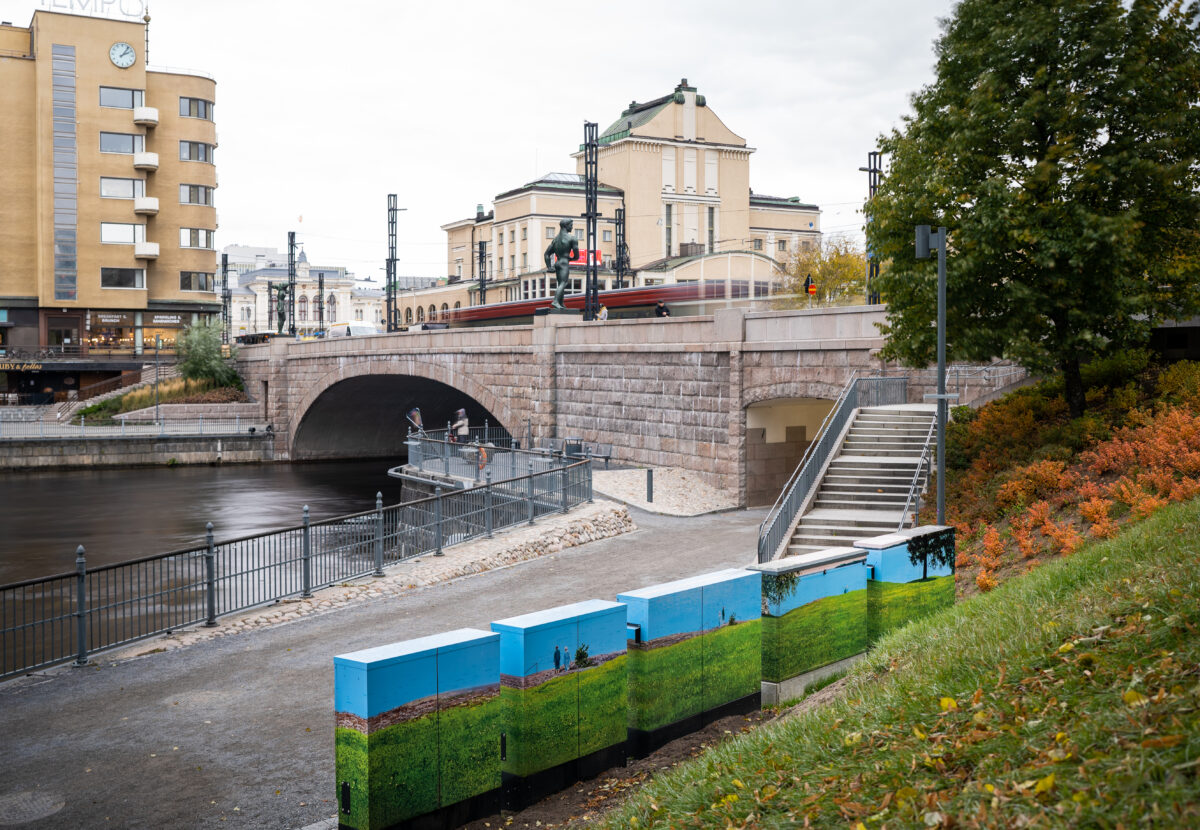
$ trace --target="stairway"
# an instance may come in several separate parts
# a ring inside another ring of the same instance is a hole
[[[931,433],[930,428],[936,417],[936,406],[922,404],[859,408],[834,457],[825,471],[809,508],[802,516],[783,556],[792,556],[833,547],[851,546],[855,539],[895,532],[900,525],[912,482]],[[928,479],[927,466],[918,478],[917,491],[922,492]]]

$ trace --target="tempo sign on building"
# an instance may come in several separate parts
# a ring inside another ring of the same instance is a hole
[[[147,0],[40,0],[40,7],[48,11],[141,21],[148,13]]]

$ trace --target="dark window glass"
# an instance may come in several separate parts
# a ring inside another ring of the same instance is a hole
[[[185,271],[180,273],[180,289],[186,291],[204,291],[209,292],[213,291],[214,279],[214,274],[203,272]]]
[[[130,89],[106,87],[100,86],[100,106],[107,107],[130,109],[141,105],[142,91]]]
[[[101,287],[106,288],[144,288],[143,269],[118,268],[101,268]]]
[[[100,132],[100,152],[119,153],[131,154],[135,152],[135,136],[130,134],[125,134]]]

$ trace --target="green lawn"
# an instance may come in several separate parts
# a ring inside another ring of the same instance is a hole
[[[500,696],[396,724],[366,736],[352,729],[336,728],[336,779],[339,809],[341,781],[351,784],[351,814],[339,814],[342,825],[360,830],[376,830],[499,787],[500,783],[499,741],[501,702]]]
[[[1200,554],[1200,500],[1166,508],[1112,540],[1097,543],[887,635],[850,672],[840,699],[733,739],[658,777],[604,822],[611,828],[761,826],[901,828],[945,827],[1200,827]]]
[[[501,691],[504,702],[504,722],[507,735],[507,759],[503,764],[504,772],[526,776],[625,740],[627,697],[626,657],[622,656],[586,670],[557,676],[531,689],[522,690],[504,687]]]
[[[628,654],[629,676],[629,701],[628,724],[630,728],[648,732],[700,713],[703,707],[702,686],[702,637],[698,635],[673,644],[647,650],[632,647]]]
[[[699,638],[703,641],[703,658],[702,707],[707,711],[758,692],[761,688],[761,619],[756,618],[708,631]],[[674,690],[662,686],[660,694],[672,694]]]
[[[896,583],[868,580],[866,613],[868,641],[873,643],[889,632],[944,608],[953,606],[955,597],[954,575],[948,575],[909,583]]]
[[[764,616],[762,620],[762,676],[765,681],[781,682],[808,671],[865,651],[867,647],[867,590],[859,590],[820,599],[796,608],[779,617]]]

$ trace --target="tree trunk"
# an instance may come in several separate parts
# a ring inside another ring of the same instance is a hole
[[[1080,370],[1080,362],[1077,356],[1063,359],[1061,367],[1064,374],[1065,388],[1065,397],[1071,418],[1079,418],[1084,414],[1086,407],[1086,397]]]

